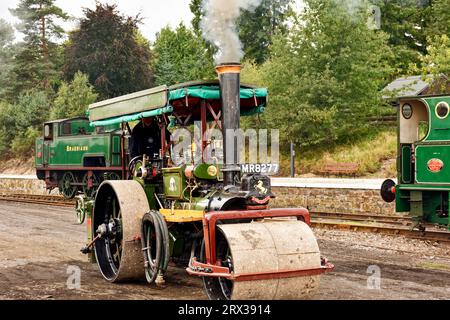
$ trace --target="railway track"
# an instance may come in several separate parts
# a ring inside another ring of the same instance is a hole
[[[412,225],[412,221],[410,216],[398,214],[394,215],[376,215],[365,213],[338,213],[322,212],[310,211],[311,217],[314,218],[336,220],[348,220],[352,221],[365,222],[386,223],[396,225],[401,225],[408,226]]]
[[[62,196],[52,195],[42,195],[20,194],[0,194],[0,201],[16,202],[23,203],[27,203],[47,205],[62,207],[74,207],[76,201],[64,199]]]
[[[324,228],[341,229],[347,230],[405,236],[405,237],[431,241],[450,243],[450,231],[437,230],[435,226],[428,226],[425,231],[416,230],[412,230],[413,222],[409,216],[401,215],[396,216],[384,215],[358,214],[339,213],[319,212],[311,211],[311,222],[312,226]],[[49,195],[11,194],[1,194],[0,201],[5,201],[38,204],[62,207],[74,207],[76,201],[64,199],[63,196]]]
[[[345,230],[388,234],[429,241],[450,243],[450,232],[434,225],[424,225],[426,230],[421,230],[413,229],[414,223],[410,217],[406,216],[386,216],[380,215],[358,214],[328,213],[320,212],[311,212],[311,225],[316,227]]]

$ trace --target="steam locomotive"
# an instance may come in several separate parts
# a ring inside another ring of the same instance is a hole
[[[390,179],[383,182],[381,189],[381,197],[387,202],[395,202],[397,212],[409,212],[419,229],[424,229],[426,222],[450,227],[449,208],[450,186],[450,95],[431,95],[429,96],[419,96],[403,97],[399,99],[398,108],[398,151],[397,160],[398,184]]]

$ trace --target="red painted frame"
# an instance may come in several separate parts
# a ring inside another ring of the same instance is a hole
[[[191,275],[213,277],[221,277],[236,281],[246,281],[268,279],[275,279],[304,276],[318,275],[333,270],[334,265],[324,260],[321,268],[296,270],[282,270],[243,274],[237,274],[231,273],[227,267],[220,266],[220,262],[216,258],[216,225],[218,220],[253,219],[273,218],[286,217],[295,217],[300,220],[303,220],[306,224],[310,225],[310,216],[308,211],[304,208],[280,208],[278,209],[238,211],[224,211],[210,212],[206,214],[203,219],[203,226],[205,246],[205,253],[206,263],[198,262],[195,257],[191,260],[189,267],[185,270]]]

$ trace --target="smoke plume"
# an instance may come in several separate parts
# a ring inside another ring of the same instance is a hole
[[[236,26],[236,22],[239,16],[241,10],[253,10],[260,4],[261,0],[203,0],[203,10],[205,15],[200,24],[204,38],[215,45],[219,49],[215,59],[217,64],[235,62],[239,62],[243,56],[242,45],[240,41]]]

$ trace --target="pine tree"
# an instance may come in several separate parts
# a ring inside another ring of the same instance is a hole
[[[11,66],[13,57],[14,48],[13,44],[14,38],[14,31],[11,25],[10,25],[4,20],[0,18],[0,99],[3,98],[7,90],[10,85],[10,79],[9,74],[11,70]]]
[[[252,11],[244,11],[241,15],[238,22],[239,35],[242,42],[245,54],[244,59],[253,60],[258,64],[263,62],[269,57],[269,47],[272,43],[273,36],[278,32],[285,34],[287,30],[286,22],[288,18],[293,12],[291,6],[292,0],[262,0],[260,6]]]
[[[154,56],[153,68],[155,73],[156,83],[160,85],[165,84],[169,85],[171,84],[180,83],[192,80],[206,79],[215,77],[214,70],[213,60],[202,38],[189,29],[181,23],[174,31],[169,27],[163,28],[157,35],[154,45]]]
[[[55,0],[21,0],[15,9],[10,10],[13,15],[20,19],[21,23],[17,26],[18,30],[25,35],[24,41],[20,45],[20,50],[15,59],[12,71],[14,78],[13,92],[16,94],[34,88],[40,88],[49,89],[51,85],[58,81],[58,65],[59,53],[57,41],[61,40],[64,34],[64,30],[56,23],[57,19],[68,20],[67,14],[54,4]]]
[[[194,17],[191,22],[193,29],[196,34],[200,36],[201,34],[200,26],[201,18],[202,18],[204,14],[202,8],[203,0],[191,0],[189,7],[194,16]]]

